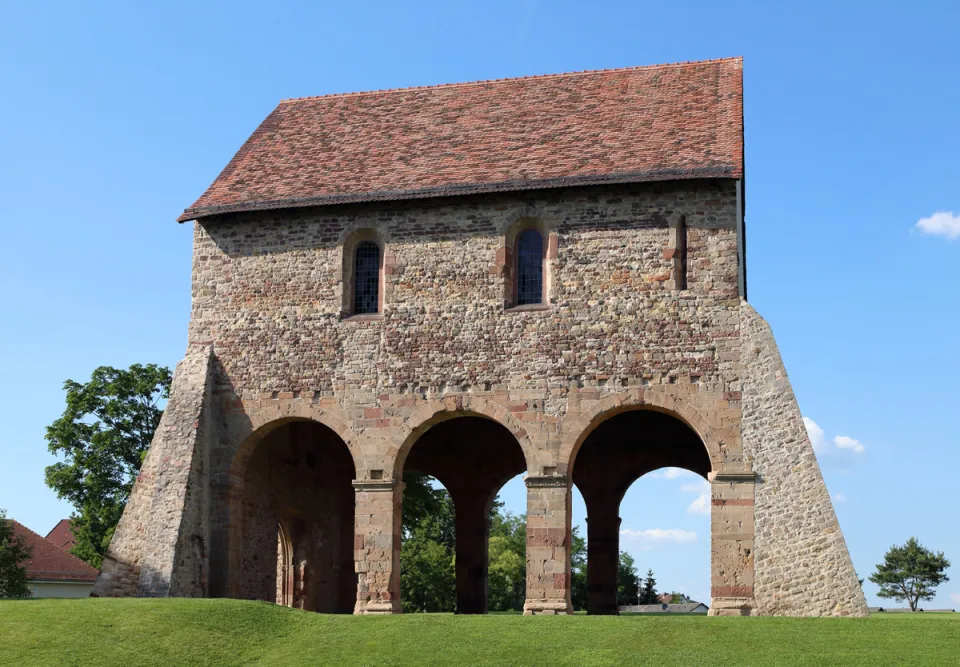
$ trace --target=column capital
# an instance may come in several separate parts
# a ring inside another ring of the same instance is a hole
[[[353,480],[352,484],[355,491],[378,492],[385,492],[404,489],[405,485],[402,481],[394,479],[388,480]]]
[[[527,488],[538,488],[565,487],[569,486],[570,482],[569,477],[565,475],[527,475],[524,479]]]
[[[722,483],[755,483],[757,479],[757,473],[747,470],[741,470],[739,471],[722,471],[712,472],[708,474],[708,478],[711,482]]]

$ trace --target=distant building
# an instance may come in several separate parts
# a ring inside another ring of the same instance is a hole
[[[687,603],[674,604],[666,603],[643,605],[629,605],[620,607],[620,613],[649,613],[653,614],[672,613],[697,614],[698,613],[707,614],[709,610],[708,606],[699,602],[692,601]]]
[[[46,539],[52,542],[62,549],[68,551],[74,546],[76,542],[69,519],[63,519],[46,535]]]
[[[25,543],[32,549],[32,554],[26,565],[28,584],[31,596],[37,598],[77,598],[88,597],[99,573],[97,569],[70,554],[56,543],[41,536],[13,520],[14,532],[24,538]],[[51,534],[57,531],[58,525]]]

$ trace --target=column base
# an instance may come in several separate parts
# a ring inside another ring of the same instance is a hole
[[[716,597],[711,599],[711,604],[708,612],[708,616],[750,616],[756,601],[752,598]]]
[[[527,600],[524,605],[523,616],[538,615],[569,615],[573,613],[573,609],[571,604],[564,600]]]
[[[371,601],[357,602],[354,611],[354,615],[376,615],[403,614],[402,607],[400,600],[382,600],[380,601]]]

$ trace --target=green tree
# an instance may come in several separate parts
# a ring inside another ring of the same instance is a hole
[[[455,549],[455,516],[453,503],[446,489],[434,487],[430,476],[417,473],[404,474],[405,483],[402,520],[401,575],[401,596],[404,612],[450,612],[455,610],[456,590],[454,557]]]
[[[919,601],[934,599],[936,587],[950,579],[944,573],[950,565],[943,552],[934,553],[922,546],[915,537],[910,537],[904,546],[895,545],[886,553],[884,562],[876,566],[877,571],[869,577],[870,581],[880,586],[879,597],[895,599],[899,601],[907,601],[912,611],[916,611]]]
[[[618,589],[617,602],[618,606],[636,604],[640,585],[638,573],[633,557],[628,553],[624,551],[620,551],[618,565]]]
[[[640,604],[655,604],[659,603],[658,596],[656,589],[656,582],[652,570],[648,569],[646,577],[644,581],[643,587],[640,593]]]
[[[404,539],[401,552],[401,598],[404,612],[447,612],[454,611],[456,600],[455,569],[453,557],[449,549],[436,538],[436,534],[431,529],[431,525],[428,520],[424,525],[417,527],[410,536]]]
[[[502,511],[503,505],[497,497],[492,504],[491,509],[488,554],[488,608],[493,611],[521,610],[525,601],[526,585],[526,516]]]
[[[144,366],[136,364],[126,370],[104,367],[96,368],[87,384],[82,384],[69,380],[63,385],[67,393],[65,412],[45,430],[49,451],[64,459],[46,468],[45,481],[61,499],[67,499],[75,509],[71,521],[76,543],[71,552],[95,567],[99,567],[130,494],[133,485],[162,414],[160,403],[168,398],[171,381],[170,369],[151,364]]]
[[[489,538],[488,559],[488,607],[490,611],[522,610],[525,596],[525,561],[512,545],[507,537],[494,535]]]
[[[571,532],[571,598],[575,610],[586,610],[588,601],[587,576],[587,552],[586,539],[579,534],[579,526],[574,526]]]
[[[28,597],[30,593],[27,583],[27,576],[24,564],[31,557],[31,550],[25,543],[22,537],[15,532],[13,521],[6,518],[6,512],[0,508],[0,597]]]

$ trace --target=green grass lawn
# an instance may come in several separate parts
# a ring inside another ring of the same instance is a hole
[[[0,665],[76,664],[107,665],[265,664],[274,665],[320,664],[453,665],[952,665],[960,665],[960,614],[880,615],[867,619],[711,618],[694,616],[558,617],[415,615],[384,617],[328,616],[301,612],[262,603],[227,600],[88,599],[0,601]]]

